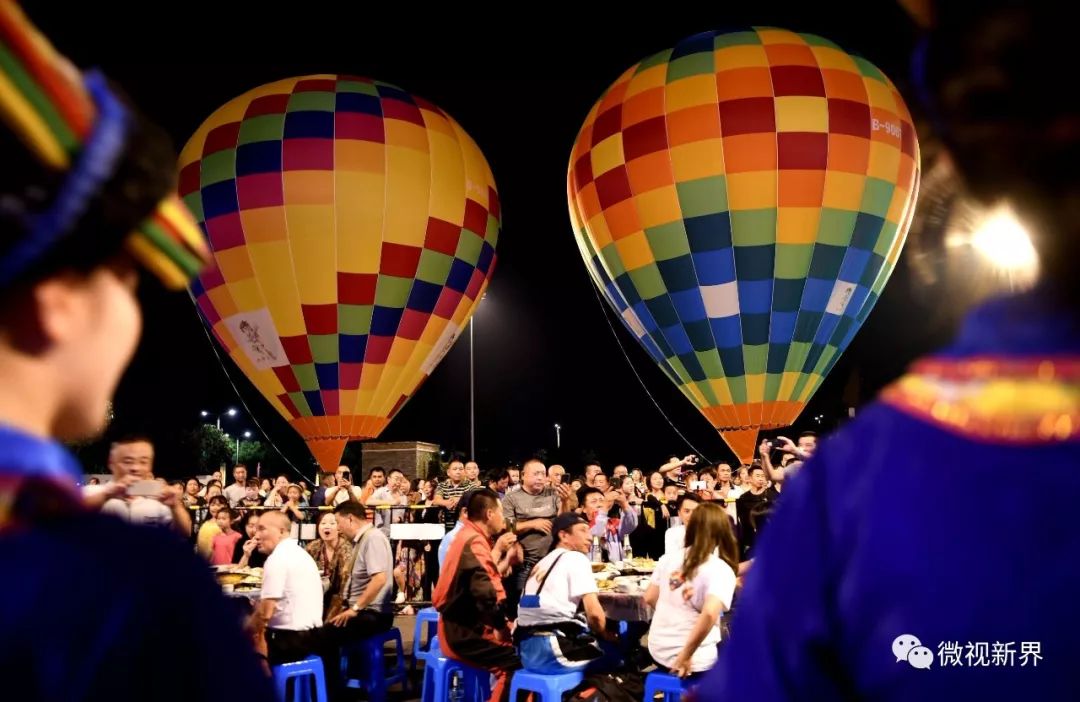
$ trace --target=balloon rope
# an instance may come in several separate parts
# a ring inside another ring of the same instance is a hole
[[[196,310],[195,314],[199,321],[218,362],[226,378],[229,382],[237,398],[248,416],[255,425],[260,433],[267,442],[288,465],[296,473],[304,480],[308,479],[278,448],[269,438],[267,433],[262,427],[244,400],[230,374],[219,352],[217,341],[212,337],[204,317]],[[198,304],[193,295],[189,292],[193,303]]]
[[[590,276],[590,285],[601,307],[601,311],[608,326],[628,365],[644,391],[660,414],[684,443],[697,455],[704,457],[709,464],[714,462],[693,445],[671,420],[649,390],[635,367],[608,315],[608,305],[603,299],[597,286]]]

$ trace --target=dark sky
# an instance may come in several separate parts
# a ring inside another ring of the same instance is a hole
[[[504,9],[434,15],[417,5],[388,18],[343,10],[344,3],[296,2],[276,11],[263,2],[231,18],[220,10],[235,3],[115,4],[125,29],[104,10],[75,10],[62,3],[34,3],[28,12],[57,45],[81,66],[101,66],[155,120],[167,128],[179,147],[212,110],[251,87],[284,77],[323,72],[365,75],[395,84],[440,106],[462,124],[483,150],[495,174],[504,212],[498,267],[476,322],[477,449],[482,466],[522,457],[539,448],[554,449],[554,422],[563,425],[563,459],[576,471],[584,450],[592,450],[608,466],[620,461],[649,468],[671,452],[689,452],[635,378],[607,324],[574,243],[567,214],[565,176],[569,149],[588,111],[610,83],[635,62],[696,32],[756,23],[820,34],[873,61],[905,91],[913,26],[893,3],[779,3],[762,0],[751,3],[652,3],[632,11],[628,2],[584,11],[591,3],[523,5],[515,18]],[[146,430],[159,440],[159,473],[175,475],[190,472],[168,448],[180,433],[197,426],[199,410],[239,405],[188,298],[149,291],[143,344],[118,393],[113,431]],[[914,283],[904,257],[873,314],[802,417],[809,429],[814,415],[843,416],[845,386],[857,375],[856,397],[865,401],[915,357],[948,339],[946,326],[927,327],[928,305],[913,294]],[[383,440],[433,440],[447,449],[468,450],[468,346],[466,333],[423,387],[384,432]],[[662,410],[709,459],[723,458],[728,450],[709,424],[672,386],[619,324],[619,338]],[[305,469],[312,463],[291,431],[226,360],[250,410],[282,450]],[[256,429],[249,418],[231,426]]]

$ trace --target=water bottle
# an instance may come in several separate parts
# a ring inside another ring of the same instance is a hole
[[[452,674],[451,682],[448,697],[448,702],[464,702],[465,693],[463,684],[462,683],[462,672],[455,670]]]
[[[602,556],[600,546],[599,537],[594,535],[593,539],[592,550],[592,562],[597,563],[602,562]]]
[[[626,563],[633,559],[633,552],[630,540],[629,535],[625,535],[623,539],[623,559]]]

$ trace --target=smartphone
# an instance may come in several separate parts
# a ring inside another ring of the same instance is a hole
[[[696,481],[691,481],[689,488],[692,491],[702,491],[707,489],[706,482],[701,480]]]
[[[351,481],[351,472],[349,471],[342,471],[341,473],[341,477],[342,479],[347,481]]]
[[[155,480],[142,480],[134,483],[128,487],[127,492],[128,496],[136,496],[156,499],[161,497],[163,492],[163,484]]]

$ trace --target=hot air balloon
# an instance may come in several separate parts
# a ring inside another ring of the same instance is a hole
[[[908,110],[893,84],[872,64],[819,37],[771,28],[755,28],[744,31],[699,34],[628,69],[604,94],[590,112],[573,147],[568,174],[568,202],[575,238],[593,281],[653,359],[721,434],[740,460],[750,461],[759,429],[787,426],[796,418],[869,314],[896,264],[912,216],[919,175],[918,143]]]
[[[304,439],[323,470],[334,470],[347,440],[377,437],[448,351],[472,314],[493,273],[501,209],[492,173],[479,148],[454,120],[435,106],[387,83],[347,76],[317,75],[283,80],[256,88],[222,106],[203,123],[181,153],[180,193],[206,230],[216,263],[192,285],[196,306],[222,347],[268,401]]]

